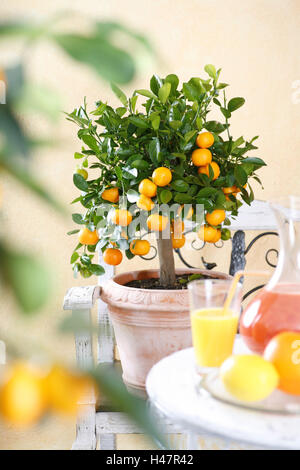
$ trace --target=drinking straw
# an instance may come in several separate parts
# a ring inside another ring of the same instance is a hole
[[[241,270],[236,272],[231,283],[223,308],[223,314],[225,315],[228,311],[231,303],[235,294],[238,282],[239,282],[241,277],[246,275],[247,276],[265,276],[270,275],[270,271],[245,271]]]

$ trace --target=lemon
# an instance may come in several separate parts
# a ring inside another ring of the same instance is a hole
[[[252,402],[262,400],[268,396],[277,388],[279,381],[279,376],[273,364],[267,361],[261,357],[256,355],[235,355],[237,356],[232,356],[225,360],[220,369],[220,377],[225,387],[230,394],[242,401]]]

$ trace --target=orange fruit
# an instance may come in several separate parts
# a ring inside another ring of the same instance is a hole
[[[199,134],[198,135],[196,141],[196,145],[201,148],[204,149],[205,149],[212,146],[214,142],[214,136],[209,132],[203,132]]]
[[[105,189],[101,195],[102,199],[110,202],[114,203],[118,202],[119,198],[119,192],[118,188],[108,188],[110,189]]]
[[[172,180],[172,175],[171,170],[165,167],[158,167],[160,168],[155,169],[152,175],[152,178],[155,184],[160,187],[163,187],[169,184]]]
[[[119,225],[124,227],[129,225],[132,221],[132,215],[128,210],[124,209],[116,209],[113,214],[111,219],[114,224]]]
[[[225,220],[226,216],[226,214],[224,210],[222,209],[217,209],[210,213],[207,213],[206,215],[206,219],[207,223],[211,225],[216,226],[220,224]]]
[[[148,211],[151,211],[153,208],[155,204],[153,203],[152,199],[147,196],[146,196],[143,194],[141,194],[137,202],[137,206],[141,209]]]
[[[76,173],[81,175],[86,181],[88,177],[88,172],[84,169],[80,168],[76,170]]]
[[[157,193],[157,185],[154,183],[149,179],[143,179],[140,183],[138,188],[141,195],[142,194],[150,198],[155,197]]]
[[[217,240],[218,236],[218,230],[208,225],[205,225],[201,226],[198,232],[198,236],[202,241],[211,243],[215,243],[219,240]]]
[[[189,207],[188,212],[187,210],[187,215],[185,215],[184,206],[185,205],[181,205],[178,210],[177,213],[178,216],[182,216],[181,215],[183,211],[183,214],[184,218],[189,219],[191,219],[194,213],[194,211],[193,207]]]
[[[166,229],[168,222],[168,218],[165,216],[157,214],[151,214],[147,219],[147,225],[150,231],[162,231]]]
[[[198,167],[203,166],[205,166],[211,163],[212,161],[212,155],[209,149],[197,149],[193,151],[192,156],[192,161],[194,165]]]
[[[74,415],[77,410],[79,401],[85,398],[93,386],[92,379],[72,373],[60,365],[54,365],[48,375],[44,380],[44,386],[48,404],[54,412],[69,415]]]
[[[96,229],[95,231],[91,231],[86,227],[81,229],[78,235],[78,239],[81,244],[84,245],[96,245],[99,240],[99,238]]]
[[[122,261],[123,257],[122,253],[119,249],[113,248],[108,248],[104,251],[103,255],[103,259],[106,264],[111,265],[119,265]]]
[[[180,237],[176,238],[175,239],[173,234],[171,234],[172,240],[172,245],[174,249],[179,249],[183,247],[185,243],[185,236],[183,235],[179,238]]]
[[[145,255],[149,253],[151,247],[149,242],[146,240],[136,239],[138,240],[133,240],[130,244],[130,250],[132,254],[141,256]]]
[[[0,411],[3,418],[16,426],[22,427],[32,425],[41,418],[46,409],[46,400],[43,388],[43,378],[39,372],[26,363],[19,362],[6,370],[4,377],[4,382],[0,390]]]
[[[263,355],[265,359],[271,362],[275,367],[279,375],[279,384],[278,388],[284,392],[296,395],[300,395],[300,333],[287,331],[278,334],[272,338],[266,347]]]
[[[220,169],[218,164],[217,163],[212,161],[209,165],[199,167],[198,172],[198,174],[207,174],[205,175],[209,176],[209,168],[210,166],[213,172],[213,180],[215,180],[219,177],[220,173]]]

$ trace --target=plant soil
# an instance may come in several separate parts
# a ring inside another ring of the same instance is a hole
[[[176,280],[174,284],[167,286],[161,286],[159,278],[153,278],[137,280],[133,280],[124,285],[128,286],[126,287],[131,287],[144,289],[167,290],[179,290],[186,289],[189,282],[196,279],[209,279],[212,277],[207,275],[199,274],[184,274],[182,275],[176,275]]]

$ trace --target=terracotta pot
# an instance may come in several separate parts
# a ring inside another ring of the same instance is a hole
[[[123,379],[127,386],[137,389],[144,390],[146,377],[152,366],[162,358],[174,352],[192,346],[190,326],[188,292],[187,290],[156,290],[127,287],[125,284],[133,280],[159,277],[159,270],[145,270],[125,273],[117,275],[102,286],[101,296],[102,300],[107,303],[114,329],[123,371]],[[203,270],[177,269],[177,274],[203,273],[213,278],[227,279],[231,277],[223,273]]]

